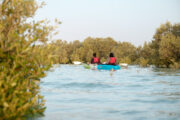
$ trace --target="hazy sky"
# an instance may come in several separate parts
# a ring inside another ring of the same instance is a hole
[[[52,20],[58,18],[62,23],[59,28],[59,34],[56,36],[60,39],[69,41],[78,40],[82,41],[89,36],[94,37],[111,37],[117,41],[127,41],[132,43],[135,45],[142,45],[146,41],[151,41],[152,37],[155,32],[156,28],[167,21],[174,23],[180,22],[180,0],[44,0],[47,5],[41,9],[39,9],[36,15],[36,19],[42,19],[46,18]]]

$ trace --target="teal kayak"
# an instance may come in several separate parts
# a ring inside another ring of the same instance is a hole
[[[111,65],[103,64],[99,64],[101,65],[97,65],[97,69],[100,70],[119,70],[121,67],[118,65]]]

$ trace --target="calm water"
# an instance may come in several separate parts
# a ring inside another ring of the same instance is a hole
[[[41,88],[41,93],[45,96],[47,109],[46,109],[44,117],[37,119],[40,120],[180,120],[180,70],[176,71],[166,69],[144,68],[140,68],[136,66],[131,66],[127,69],[122,69],[116,72],[92,70],[84,69],[83,66],[65,65],[60,65],[62,66],[55,67],[53,72],[48,72],[48,76],[42,79]]]

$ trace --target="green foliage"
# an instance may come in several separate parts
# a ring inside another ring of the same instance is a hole
[[[77,40],[69,43],[65,41],[60,40],[49,44],[51,51],[48,52],[54,57],[52,57],[55,64],[60,63],[71,63],[74,61],[79,61],[87,63],[89,63],[92,57],[92,54],[95,52],[100,59],[101,63],[102,63],[106,62],[110,52],[114,53],[118,63],[139,64],[144,67],[150,64],[156,65],[158,67],[174,67],[178,68],[180,59],[179,61],[180,56],[179,53],[179,48],[180,42],[179,44],[180,30],[180,24],[175,24],[173,25],[169,22],[166,23],[161,25],[157,30],[154,36],[153,35],[153,39],[150,43],[145,42],[143,46],[136,47],[130,43],[128,42],[117,42],[111,38],[110,37],[106,38],[94,38],[90,37],[86,38],[83,42],[81,42]]]
[[[139,65],[142,67],[147,67],[148,66],[148,62],[149,60],[142,57],[140,58],[139,59]]]
[[[175,24],[173,25],[168,22],[166,24],[162,24],[157,30],[154,36],[154,39],[150,45],[149,45],[151,49],[151,53],[149,57],[149,58],[151,57],[152,64],[156,65],[158,67],[172,67],[174,63],[177,64],[179,63],[180,59],[179,60],[180,56],[179,46],[180,44],[179,40],[180,34],[180,24]],[[175,65],[176,67],[178,66],[176,65]]]
[[[55,42],[49,43],[48,45],[50,50],[48,52],[51,56],[52,54],[52,59],[54,64],[61,63],[65,64],[66,63],[68,62],[68,55],[66,49],[66,44],[68,43],[61,41],[63,40],[58,40]]]
[[[91,49],[87,52],[86,57],[86,61],[90,63],[91,61],[91,57],[93,53],[93,51]]]
[[[169,33],[165,35],[160,39],[162,39],[160,43],[159,52],[160,58],[164,65],[165,64],[168,68],[171,64],[171,66],[174,66],[175,63],[176,64],[177,64],[180,60],[180,37],[176,37],[176,36],[170,33]],[[175,65],[176,67],[178,65]]]
[[[43,97],[39,93],[39,86],[40,78],[45,76],[45,72],[50,68],[51,64],[51,57],[48,53],[49,48],[48,48],[46,43],[50,34],[54,27],[48,26],[46,21],[32,22],[27,22],[28,17],[33,17],[35,13],[39,6],[35,0],[3,0],[0,4],[0,74],[0,119],[4,120],[4,119],[8,120],[23,119],[28,115],[38,114],[36,113],[42,114],[45,109],[44,105],[44,101]],[[38,43],[39,45],[35,45]]]
[[[177,61],[172,60],[172,64],[169,65],[169,67],[175,69],[179,69],[180,67],[180,62],[175,62]]]
[[[130,64],[136,60],[136,47],[130,43],[126,42],[121,42],[123,43],[118,43],[118,45],[114,47],[112,51],[114,52],[116,56],[119,61],[119,62],[123,63],[127,63]]]
[[[130,58],[128,57],[124,57],[122,58],[121,58],[119,62],[121,63],[125,63],[130,64],[132,63]]]
[[[180,24],[175,24],[173,25],[169,22],[166,23],[161,25],[160,28],[157,29],[152,41],[148,43],[145,42],[143,47],[140,47],[136,48],[136,58],[135,62],[136,64],[140,64],[142,66],[147,66],[147,64],[152,64],[158,67],[175,68],[180,68],[179,66],[180,60]]]
[[[73,53],[71,56],[71,61],[81,61],[78,54],[77,53]]]
[[[159,26],[161,27],[157,28],[155,35],[154,33],[152,44],[150,45],[152,50],[153,50],[153,54],[151,55],[152,59],[152,64],[156,65],[158,67],[162,66],[163,64],[160,59],[159,52],[159,47],[162,36],[167,33],[171,32],[172,24],[171,26],[170,22],[168,22],[166,23]]]
[[[152,64],[152,57],[151,59],[150,55],[151,57],[154,52],[152,48],[151,50],[151,45],[150,47],[151,43],[152,42],[148,43],[145,42],[143,47],[140,52],[140,57],[144,58],[145,59],[150,59],[148,60],[150,64],[151,62]]]
[[[88,38],[84,40],[83,45],[84,50],[84,54],[85,56],[87,52],[88,53],[89,50],[93,50],[92,51],[97,53],[97,56],[101,57],[99,58],[103,57],[107,57],[108,54],[112,51],[113,47],[117,45],[117,42],[111,38],[107,37],[109,38],[94,38],[88,37]],[[92,56],[93,55],[89,56],[91,58]],[[87,56],[86,59],[87,61]]]
[[[77,40],[73,42],[67,43],[66,41],[64,42],[60,42],[56,41],[55,43],[48,44],[51,46],[53,55],[54,57],[54,63],[63,63],[62,61],[58,61],[59,55],[62,53],[66,53],[66,55],[61,55],[62,58],[66,59],[65,63],[71,63],[74,61],[80,61],[88,63],[90,62],[92,58],[92,55],[95,51],[101,62],[106,62],[110,52],[114,52],[114,53],[117,58],[117,60],[120,60],[129,63],[136,60],[136,47],[128,42],[118,43],[114,40],[111,38],[94,38],[88,37],[82,42],[81,42]]]
[[[54,42],[56,43],[51,43],[49,44],[52,49],[52,51],[54,58],[54,63],[62,63],[62,61],[58,61],[57,58],[59,58],[61,53],[66,53],[66,55],[61,55],[62,58],[66,59],[65,63],[72,63],[74,61],[90,62],[92,57],[93,52],[96,52],[98,57],[103,58],[107,58],[107,56],[117,44],[117,42],[111,38],[94,38],[88,37],[82,42],[78,41],[78,40],[68,43],[66,41],[62,42],[61,40],[58,45],[58,41]]]

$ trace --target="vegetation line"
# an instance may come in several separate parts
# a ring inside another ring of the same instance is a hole
[[[79,61],[87,63],[91,61],[92,56],[93,52],[96,52],[98,57],[99,57],[101,62],[105,62],[110,52],[113,52],[117,58],[119,63],[137,64],[143,67],[145,67],[149,65],[154,65],[158,67],[171,68],[180,68],[180,23],[174,24],[173,26],[170,22],[166,22],[168,23],[163,24],[158,28],[157,29],[152,41],[148,43],[145,42],[143,46],[136,47],[132,44],[128,42],[118,42],[111,38],[110,37],[106,38],[94,38],[90,37],[86,38],[83,42],[81,42],[77,40],[69,43],[66,41],[58,40],[49,44],[50,49],[52,49],[48,52],[53,55],[53,62],[56,64],[65,64],[72,63],[72,61]]]

